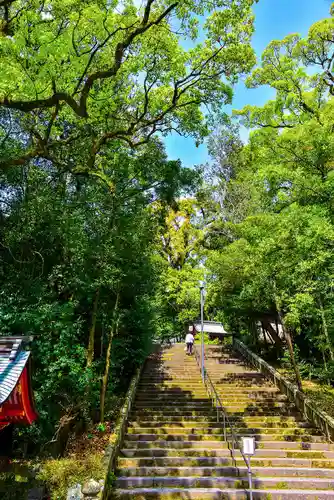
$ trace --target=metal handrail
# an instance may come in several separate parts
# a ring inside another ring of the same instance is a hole
[[[214,406],[216,407],[217,413],[217,420],[219,423],[219,410],[222,414],[223,418],[224,440],[229,446],[228,437],[229,433],[231,436],[231,448],[229,447],[234,463],[235,468],[236,466],[235,450],[238,449],[247,467],[248,472],[250,475],[250,492],[251,490],[251,475],[249,459],[245,455],[240,445],[240,442],[237,437],[232,423],[217,391],[205,367],[204,370],[204,382],[205,386]],[[201,365],[199,353],[197,351],[195,344],[194,345],[194,352],[196,361],[201,371]],[[228,433],[226,427],[227,422],[230,432]],[[252,498],[252,492],[251,495]]]

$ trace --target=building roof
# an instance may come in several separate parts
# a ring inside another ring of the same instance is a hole
[[[0,406],[7,400],[14,389],[28,361],[30,355],[30,351],[23,351],[22,348],[29,338],[30,337],[0,337]]]
[[[203,330],[205,333],[214,334],[227,334],[227,333],[224,328],[222,323],[211,321],[204,321],[203,324]],[[201,323],[202,322],[198,321],[194,323],[194,325],[196,332],[201,332]]]

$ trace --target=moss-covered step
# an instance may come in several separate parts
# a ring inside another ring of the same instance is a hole
[[[229,419],[234,426],[238,427],[242,426],[247,427],[278,427],[283,428],[285,427],[312,428],[311,424],[303,421],[299,418],[294,417],[270,416],[260,416],[256,415],[250,416],[244,416],[238,417],[229,415]],[[133,420],[129,420],[130,424],[144,422],[150,423],[155,426],[164,426],[166,422],[180,422],[186,424],[187,422],[198,421],[211,424],[215,426],[217,423],[219,427],[224,424],[217,422],[217,418],[216,411],[214,411],[214,418],[209,416],[205,417],[197,416],[186,416],[182,415],[168,416],[164,416],[154,415],[148,420],[144,418],[137,417],[132,413],[134,417]]]
[[[184,423],[179,423],[171,421],[172,422],[164,422],[164,424],[160,426],[155,426],[153,422],[148,428],[141,425],[137,427],[132,425],[128,428],[128,433],[176,434],[180,434],[184,428],[187,433],[191,428],[194,434],[200,434],[205,433],[205,429],[209,430],[213,434],[219,434],[223,433],[223,424],[219,423],[201,423],[194,421],[185,426]],[[258,426],[254,425],[253,427],[249,426],[234,427],[234,432],[237,434],[257,434],[280,433],[284,436],[299,435],[311,434],[311,428],[287,427],[278,427],[266,426],[262,427],[260,422]],[[229,431],[229,427],[227,426],[227,434]]]
[[[245,500],[249,498],[249,491],[244,489],[238,490],[230,490],[227,492],[223,490],[213,488],[209,489],[200,488],[188,489],[183,488],[179,489],[175,488],[140,488],[128,490],[115,490],[114,498],[120,500],[212,500]],[[321,492],[317,490],[294,490],[290,491],[278,490],[271,490],[255,490],[253,494],[254,500],[322,500],[333,499],[333,494],[330,490]]]
[[[117,488],[163,487],[190,488],[217,488],[221,489],[230,488],[248,488],[248,480],[247,475],[242,477],[218,476],[201,477],[193,476],[179,477],[171,476],[141,476],[131,477],[127,476],[118,478],[116,481]],[[265,477],[261,478],[253,477],[253,488],[258,489],[288,489],[321,490],[334,490],[334,482],[332,478],[323,478],[287,477]]]
[[[213,466],[207,467],[183,467],[131,467],[120,469],[119,474],[123,476],[187,476],[234,476],[238,477],[247,475],[247,467],[237,467],[229,466],[223,467],[217,467]],[[334,469],[317,468],[287,467],[256,467],[252,466],[252,472],[253,476],[266,477],[309,477],[330,478],[334,481]]]
[[[170,449],[203,449],[203,445],[207,449],[230,449],[230,443],[225,442],[222,436],[213,436],[207,435],[207,439],[189,439],[188,434],[179,439],[168,439],[164,436],[157,436],[161,439],[156,439],[140,440],[142,439],[132,440],[126,439],[124,446],[128,448],[135,449],[167,448]],[[256,442],[256,456],[267,456],[266,451],[270,449],[270,457],[275,450],[279,450],[279,457],[283,451],[288,452],[292,451],[301,452],[313,452],[317,453],[322,451],[329,452],[333,451],[333,446],[326,443],[309,443],[301,442],[279,441],[264,441],[260,442]],[[332,457],[324,457],[319,455],[319,458],[334,458]]]
[[[222,446],[217,441],[217,448],[208,448],[206,442],[205,444],[206,448],[203,448],[203,443],[199,443],[202,447],[197,446],[198,442],[191,443],[191,447],[178,449],[172,444],[176,445],[178,443],[166,442],[160,447],[147,447],[146,449],[128,448],[123,448],[121,451],[122,456],[127,457],[221,457],[230,456],[231,454],[229,449]],[[292,458],[319,459],[334,460],[334,451],[316,450],[296,450],[272,449],[257,449],[254,460],[262,458]],[[235,450],[235,456],[239,457],[241,454],[239,450]]]
[[[135,403],[129,416],[128,427],[118,461],[118,488],[114,491],[120,498],[143,499],[153,498],[198,500],[248,497],[247,471],[241,454],[236,451],[234,460],[223,436],[223,422],[217,422],[217,414],[201,380],[199,370],[194,357],[185,357],[183,345],[175,345],[155,355],[155,359],[148,362],[138,386]],[[257,449],[252,461],[254,481],[254,499],[311,499],[334,498],[332,491],[334,479],[334,449],[316,429],[304,422],[302,416],[278,389],[266,381],[262,374],[246,366],[234,355],[220,348],[211,350],[205,364],[227,410],[236,434],[240,436],[255,436]]]
[[[169,389],[161,390],[145,390],[137,391],[137,397],[140,398],[146,396],[148,399],[157,397],[161,398],[168,397],[181,399],[190,395],[202,398],[208,399],[208,393],[202,388],[197,389],[193,389],[186,391],[181,390],[177,389],[173,390]]]
[[[148,408],[144,406],[137,408],[131,412],[130,418],[145,415],[167,416],[182,415],[186,416],[193,415],[201,415],[205,416],[216,415],[216,410],[213,408],[207,409],[199,407],[195,408],[186,408],[176,405],[173,407],[168,407]],[[245,409],[239,408],[235,408],[233,412],[234,417],[259,416],[259,417],[280,416],[293,416],[300,413],[293,408],[289,409],[284,408],[270,408],[272,409],[258,407],[256,408]]]
[[[206,398],[201,399],[191,398],[184,398],[181,402],[176,399],[171,399],[165,400],[165,404],[173,408],[176,407],[179,409],[196,408],[204,409],[212,409],[212,403],[210,399]],[[134,403],[134,409],[140,408],[161,408],[161,401],[157,398],[153,399],[136,399]]]
[[[157,457],[147,456],[145,457],[119,457],[118,462],[120,467],[134,467],[145,466],[149,467],[156,466],[173,466],[171,467],[182,466],[184,467],[189,466],[193,467],[210,466],[229,466],[234,465],[243,467],[245,464],[243,458],[237,456],[235,460],[230,457],[214,456],[203,456],[199,457],[187,456],[171,456]],[[296,467],[317,468],[334,468],[334,461],[326,459],[302,458],[291,458],[260,457],[252,458],[252,467]]]
[[[224,436],[221,429],[189,429],[177,429],[173,432],[169,433],[164,432],[158,433],[156,429],[145,429],[153,432],[149,433],[135,433],[131,431],[137,430],[137,432],[141,430],[131,428],[126,436],[126,441],[147,440],[158,440],[162,438],[171,441],[180,441],[186,439],[192,441],[206,441],[212,439],[224,440]],[[243,433],[236,436],[240,439],[245,435],[249,435],[255,438],[259,448],[261,447],[262,442],[273,442],[273,447],[285,447],[281,442],[291,443],[289,442],[296,443],[301,447],[306,447],[310,444],[315,443],[326,444],[326,439],[322,436],[314,436],[306,433],[299,435],[289,434],[283,435],[280,430],[277,430],[276,434],[271,433],[269,429],[269,433],[265,433],[259,434],[253,433]],[[204,434],[209,431],[210,433]]]

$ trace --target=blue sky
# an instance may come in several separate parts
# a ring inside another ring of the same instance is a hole
[[[314,22],[323,18],[328,17],[331,0],[259,0],[259,3],[254,7],[255,19],[255,33],[253,37],[253,46],[259,59],[263,51],[269,42],[274,39],[281,39],[291,33],[299,33],[303,36],[307,34],[309,28]],[[174,134],[165,139],[167,152],[170,159],[181,159],[184,166],[190,166],[204,162],[209,159],[205,145],[196,148],[193,140],[180,137]],[[263,104],[272,97],[270,89],[261,88],[257,89],[246,89],[241,81],[236,87],[232,109],[240,109],[246,104],[259,105]]]

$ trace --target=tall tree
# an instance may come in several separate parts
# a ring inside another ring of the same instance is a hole
[[[296,354],[299,349],[305,358],[310,358],[315,364],[324,362],[327,370],[332,359],[333,309],[328,299],[332,296],[333,270],[333,155],[334,151],[332,86],[331,82],[333,66],[333,17],[314,23],[305,39],[293,34],[280,41],[272,41],[263,54],[261,64],[246,81],[250,88],[268,85],[276,92],[275,98],[261,106],[246,106],[243,110],[235,112],[235,116],[251,130],[248,144],[238,149],[235,174],[228,179],[223,210],[219,209],[216,223],[208,233],[214,251],[209,254],[208,265],[212,272],[214,293],[213,300],[218,305],[224,305],[227,316],[233,325],[243,331],[248,328],[250,318],[259,319],[264,313],[279,314],[299,387],[301,383]],[[232,154],[224,142],[226,133],[223,137],[224,151],[223,158]],[[217,158],[217,148],[212,151]],[[219,298],[218,289],[223,295]]]
[[[210,118],[222,105],[232,102],[232,85],[239,75],[250,70],[255,61],[250,39],[253,29],[252,0],[190,0],[146,0],[140,8],[131,0],[127,2],[89,0],[83,3],[79,0],[51,1],[47,5],[39,0],[6,0],[0,3],[2,22],[0,77],[0,109],[7,111],[5,122],[13,121],[12,116],[20,116],[23,135],[20,147],[10,151],[0,163],[2,168],[25,163],[33,158],[51,160],[59,168],[79,172],[103,172],[105,151],[109,142],[136,147],[145,144],[155,133],[166,135],[172,131],[192,136],[199,142],[208,133]],[[185,37],[191,42],[191,48],[186,51],[181,44]],[[13,140],[13,133],[6,130],[6,142]],[[206,32],[205,40],[199,43],[201,28]]]

